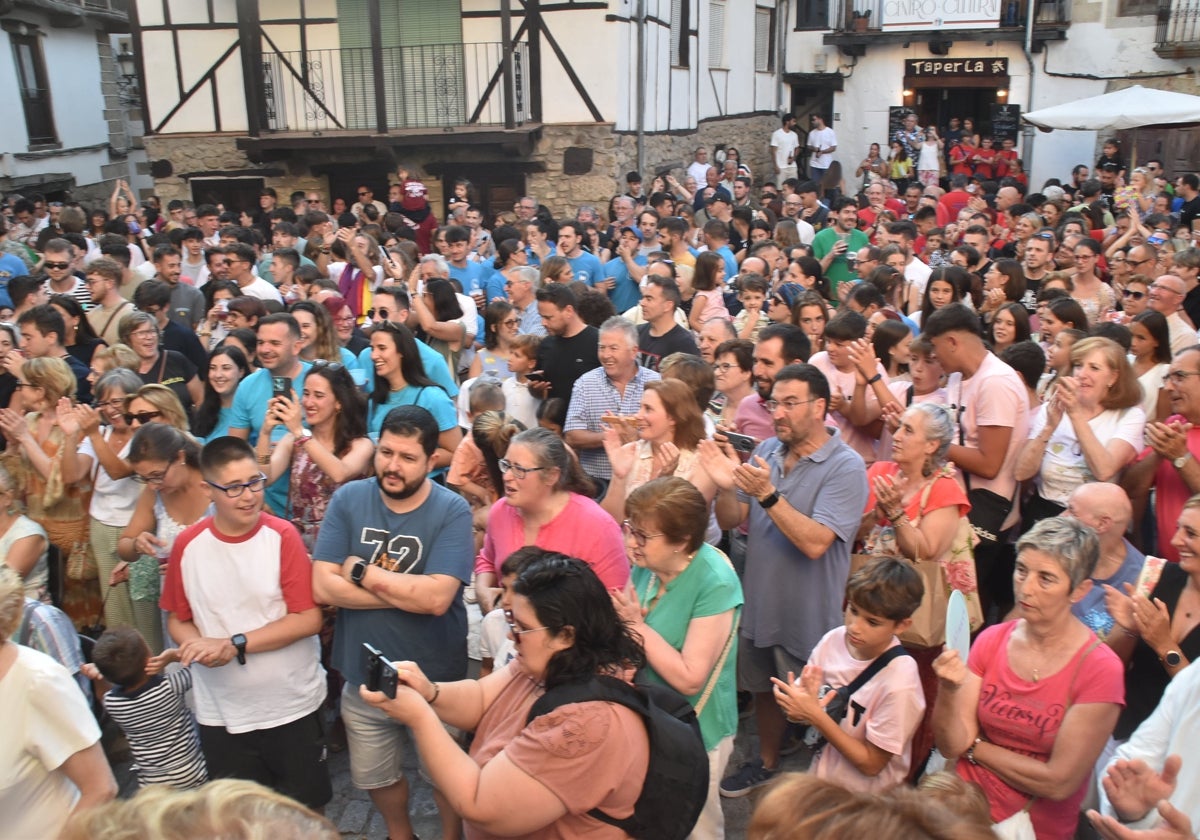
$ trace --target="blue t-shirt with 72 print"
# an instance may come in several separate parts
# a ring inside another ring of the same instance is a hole
[[[372,559],[383,545],[378,563],[392,571],[415,575],[447,574],[466,584],[470,580],[475,559],[471,509],[461,496],[430,481],[430,495],[416,510],[402,514],[392,512],[385,504],[376,477],[347,483],[335,492],[328,507],[313,554],[316,562],[343,564],[348,556]],[[460,588],[443,615],[418,614],[389,606],[377,609],[338,609],[333,646],[333,665],[351,685],[365,682],[363,643],[368,642],[390,660],[414,660],[432,681],[465,679],[467,666],[467,619]]]

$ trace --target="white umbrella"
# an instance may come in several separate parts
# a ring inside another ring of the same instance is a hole
[[[1200,123],[1200,96],[1196,96],[1136,86],[1023,114],[1021,119],[1047,132],[1054,129],[1108,131]]]

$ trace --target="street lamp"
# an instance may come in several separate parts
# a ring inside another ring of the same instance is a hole
[[[122,101],[126,104],[138,105],[140,94],[137,87],[137,77],[136,58],[127,46],[123,46],[121,51],[116,57],[119,73],[117,82]]]

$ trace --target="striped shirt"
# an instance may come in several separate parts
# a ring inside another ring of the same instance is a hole
[[[192,685],[192,673],[187,667],[169,674],[152,676],[144,686],[129,694],[118,688],[111,689],[104,698],[104,708],[127,736],[141,785],[164,784],[179,789],[195,788],[207,782],[207,770],[194,719],[183,698]]]
[[[93,304],[89,288],[85,281],[77,275],[72,275],[75,282],[74,288],[66,292],[59,292],[53,289],[49,279],[44,280],[43,287],[49,297],[58,294],[63,294],[75,298],[85,312],[92,308]]]

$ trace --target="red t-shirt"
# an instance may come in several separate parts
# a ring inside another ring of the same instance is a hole
[[[1159,550],[1155,553],[1171,562],[1179,562],[1178,550],[1171,544],[1171,537],[1175,534],[1184,504],[1192,494],[1169,459],[1161,459],[1155,472],[1154,485],[1156,492],[1156,516],[1159,539]],[[1200,458],[1200,426],[1191,430],[1188,435],[1187,447],[1194,457]],[[1182,414],[1173,414],[1163,422],[1180,424],[1188,422]],[[1151,454],[1153,449],[1147,445],[1138,458],[1138,462]]]
[[[1002,149],[995,152],[994,171],[996,179],[1007,177],[1010,172],[1010,163],[1019,159],[1016,150],[1006,150]]]
[[[992,179],[995,177],[994,164],[997,151],[994,149],[988,149],[980,148],[974,152],[974,156],[982,159],[974,164],[974,174],[983,179]]]
[[[963,487],[953,477],[943,476],[935,481],[929,494],[929,499],[924,508],[926,512],[937,510],[944,507],[957,506],[961,517],[967,517],[971,507]],[[899,471],[899,464],[889,461],[877,461],[868,468],[868,498],[864,513],[873,509],[876,504],[874,481],[877,476],[896,476]],[[905,512],[909,519],[915,521],[921,516],[921,497],[924,491],[924,486],[914,495],[905,506]],[[879,517],[878,521],[881,526],[886,523],[885,519]]]
[[[976,152],[975,147],[967,147],[960,144],[956,144],[950,149],[949,158],[951,165],[951,174],[961,174],[969,177],[974,174],[973,162],[967,159]]]
[[[1124,667],[1114,652],[1102,643],[1093,649],[1094,633],[1061,671],[1030,683],[1017,676],[1008,665],[1007,646],[1017,620],[984,629],[971,647],[968,668],[983,680],[977,713],[980,736],[989,742],[1047,763],[1056,737],[1071,704],[1112,703],[1124,706]],[[1060,802],[1039,797],[1030,809],[1030,814],[1038,840],[1068,840],[1073,837],[1078,819],[1079,807],[1088,786],[1087,779],[1076,792]],[[980,784],[989,802],[994,823],[1002,821],[1025,807],[1031,796],[1012,787],[987,768],[959,760],[955,769],[962,778]],[[1096,737],[1104,737],[1108,733],[1096,733]]]

